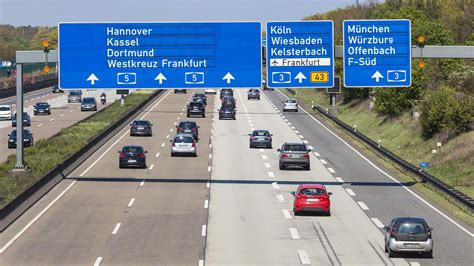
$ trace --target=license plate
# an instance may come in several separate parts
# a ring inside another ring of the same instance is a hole
[[[312,202],[316,202],[320,200],[316,199],[307,199],[307,201]]]
[[[419,248],[420,245],[417,243],[404,243],[403,246],[407,248]]]
[[[189,133],[187,132],[191,132],[191,130],[184,130],[184,132]]]
[[[300,155],[296,154],[294,154],[290,156],[292,157],[290,158],[300,158]]]
[[[128,160],[129,163],[136,163],[138,161],[134,160]]]
[[[139,127],[136,129],[140,130],[144,130],[144,127]]]

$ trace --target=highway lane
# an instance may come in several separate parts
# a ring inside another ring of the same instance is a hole
[[[24,101],[36,99],[36,97],[41,97],[45,95],[52,94],[51,89],[51,87],[47,87],[39,90],[26,93],[23,95]],[[16,104],[16,96],[13,96],[9,97],[0,99],[0,105],[10,105],[15,106]],[[58,93],[58,95],[60,94],[62,93]]]
[[[142,265],[173,264],[196,265],[203,256],[205,240],[202,234],[203,225],[207,225],[207,209],[203,207],[209,192],[206,184],[211,175],[208,170],[209,160],[209,142],[211,131],[211,116],[204,118],[189,118],[197,121],[200,126],[200,140],[198,144],[198,157],[170,157],[169,139],[176,133],[175,122],[185,118],[184,106],[191,94],[176,95],[171,92],[164,95],[138,116],[150,120],[154,125],[153,137],[129,137],[128,127],[123,129],[70,175],[67,179],[57,186],[62,189],[51,192],[57,194],[68,186],[69,190],[39,219],[0,255],[0,265],[36,264],[59,265],[70,264],[91,265],[98,261],[102,265]],[[119,169],[117,152],[122,146],[129,144],[143,145],[147,151],[147,169]],[[13,226],[1,240],[0,249],[4,244],[21,226]],[[213,100],[209,99],[209,104],[213,105]],[[31,211],[40,211],[36,207]],[[46,202],[39,202],[44,206]]]
[[[474,260],[473,250],[474,242],[472,233],[474,229],[458,221],[416,192],[408,191],[410,184],[405,184],[405,187],[400,186],[396,181],[383,173],[389,172],[378,164],[370,163],[330,132],[314,119],[300,109],[299,113],[291,113],[287,112],[282,114],[298,134],[319,152],[320,158],[326,162],[326,167],[334,170],[334,175],[342,179],[346,183],[342,186],[351,191],[355,201],[362,202],[369,208],[364,212],[371,218],[375,218],[387,225],[392,218],[402,216],[424,217],[434,229],[433,233],[435,242],[434,259],[426,259],[416,255],[408,257],[409,261],[416,262],[425,265],[471,265]],[[281,113],[282,102],[286,97],[277,90],[273,92],[266,92],[267,98]]]
[[[70,126],[82,120],[95,113],[96,112],[80,112],[80,103],[67,103],[67,93],[59,94],[45,93],[48,91],[43,91],[42,94],[38,93],[39,96],[30,95],[30,100],[25,100],[24,111],[29,113],[32,121],[31,127],[24,127],[28,129],[34,134],[35,142],[41,139],[49,138],[60,131],[62,129]],[[14,128],[11,125],[11,121],[0,121],[0,128],[2,132],[0,136],[0,162],[6,161],[8,156],[16,153],[16,149],[8,149],[7,145],[8,141],[8,136]],[[115,92],[105,91],[108,96],[108,102],[104,105],[100,104],[100,94],[106,90],[91,91],[83,90],[83,97],[94,97],[99,101],[98,106],[98,110],[100,110],[114,101],[120,98]],[[33,107],[36,102],[48,102],[51,106],[51,115],[34,115]]]
[[[299,264],[334,265],[356,264],[363,265],[408,265],[404,259],[389,259],[383,252],[383,235],[341,186],[315,155],[311,155],[312,171],[292,170],[280,171],[278,167],[278,154],[275,150],[285,142],[301,142],[299,137],[271,106],[267,101],[246,100],[245,91],[236,92],[238,114],[237,121],[214,119],[215,126],[213,138],[214,152],[211,185],[208,234],[205,265],[295,265]],[[294,217],[292,211],[293,199],[289,192],[296,190],[297,185],[306,182],[318,182],[326,185],[332,193],[332,217],[312,215]],[[268,129],[273,135],[273,149],[249,149],[248,136],[252,129]]]

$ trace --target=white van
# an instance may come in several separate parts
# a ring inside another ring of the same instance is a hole
[[[0,105],[0,119],[3,120],[11,120],[12,116],[12,109],[10,105]]]

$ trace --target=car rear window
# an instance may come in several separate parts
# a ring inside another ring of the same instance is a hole
[[[318,196],[323,195],[325,194],[325,190],[320,188],[305,188],[300,191],[300,194],[308,196]]]
[[[179,125],[180,128],[183,128],[188,129],[196,127],[196,124],[193,122],[181,122]]]
[[[122,151],[123,152],[139,153],[143,152],[143,148],[141,147],[130,146],[128,147],[124,147]]]
[[[135,121],[134,120],[133,125],[140,126],[145,126],[149,125],[149,122],[147,121]]]
[[[201,103],[194,102],[189,105],[191,108],[197,107],[201,107],[204,105]]]
[[[297,103],[297,101],[295,100],[287,100],[284,102],[289,103]]]
[[[10,111],[11,110],[10,107],[0,107],[0,111]]]
[[[269,136],[269,132],[267,131],[254,131],[252,134],[252,136]]]
[[[406,223],[401,223],[398,225],[398,229],[397,232],[401,234],[416,234],[425,233],[426,231],[425,225],[423,223],[411,222],[404,222]]]
[[[72,96],[77,96],[81,94],[78,92],[72,91],[68,94]]]
[[[305,145],[285,145],[283,149],[285,151],[307,151],[307,149]]]
[[[194,141],[192,137],[176,137],[174,141],[176,143],[193,143]]]

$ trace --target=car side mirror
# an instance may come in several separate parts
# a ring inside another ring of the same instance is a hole
[[[131,126],[132,126],[132,123],[128,124]]]
[[[122,152],[120,151],[116,152],[120,154]]]
[[[10,134],[7,135],[10,137]]]
[[[217,110],[220,111],[220,109]]]
[[[200,128],[200,126],[197,127]]]
[[[328,195],[331,196],[334,194],[332,192],[328,192]]]
[[[144,151],[144,153],[148,153],[148,151]]]
[[[384,226],[383,229],[386,231],[388,231],[389,227],[388,226]]]
[[[433,228],[432,227],[428,227],[429,232],[430,231],[433,231]]]
[[[175,127],[178,128],[178,126]]]
[[[297,192],[293,191],[289,193],[293,196],[297,195],[296,194],[296,193]]]
[[[253,134],[248,134],[248,136],[251,136]]]
[[[149,124],[152,126],[153,126],[153,124]]]
[[[173,140],[168,141],[171,143]]]
[[[307,152],[311,152],[312,150],[311,149],[307,149]]]
[[[281,149],[279,148],[278,147],[277,152],[281,152]]]
[[[270,134],[270,136],[273,136],[273,134]]]

